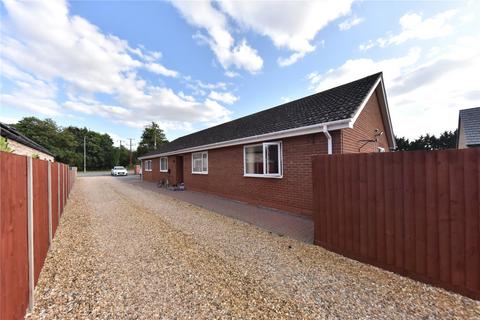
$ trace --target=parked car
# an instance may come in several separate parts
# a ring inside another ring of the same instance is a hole
[[[118,175],[127,176],[128,174],[128,173],[125,167],[121,166],[115,166],[111,171],[111,175],[114,176],[120,176]]]

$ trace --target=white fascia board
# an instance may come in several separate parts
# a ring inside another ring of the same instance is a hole
[[[323,132],[324,128],[327,127],[329,131],[343,129],[352,127],[351,123],[353,119],[344,119],[340,120],[317,124],[313,125],[290,129],[254,136],[231,140],[205,145],[189,148],[182,149],[170,152],[156,154],[148,156],[140,157],[137,159],[149,159],[178,154],[200,151],[225,147],[252,143],[285,138]]]
[[[372,95],[375,91],[379,83],[381,83],[381,76],[379,76],[379,77],[375,83],[370,90],[360,106],[357,110],[355,114],[351,120],[352,121],[352,125],[354,124],[366,105]]]
[[[365,98],[353,117],[351,119],[350,128],[353,128],[354,124],[366,105],[374,92],[376,91],[378,86],[380,85],[380,90],[381,98],[379,102],[380,106],[383,110],[382,115],[383,120],[389,135],[393,148],[396,149],[396,143],[392,124],[388,105],[386,93],[383,81],[383,76],[380,76]]]

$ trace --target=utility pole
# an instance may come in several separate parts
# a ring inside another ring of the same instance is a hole
[[[84,136],[84,173],[86,173],[86,136]]]
[[[129,138],[130,142],[130,167],[132,164],[132,138]]]

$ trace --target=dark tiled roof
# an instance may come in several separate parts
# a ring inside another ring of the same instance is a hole
[[[142,157],[163,153],[173,152],[178,150],[243,138],[324,123],[352,118],[382,73],[377,73],[361,79],[324,91],[259,112],[178,138],[169,143],[163,145],[155,151],[148,153]]]
[[[54,156],[52,153],[45,148],[30,139],[17,131],[17,130],[1,122],[0,123],[0,134],[1,136],[11,140],[16,141],[21,144],[49,155]]]
[[[475,108],[460,110],[459,115],[463,125],[465,136],[466,145],[480,145],[480,107]]]

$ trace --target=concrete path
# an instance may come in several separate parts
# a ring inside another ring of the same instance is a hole
[[[145,181],[141,181],[139,176],[130,176],[125,178],[121,177],[120,181],[144,188],[183,201],[193,204],[220,214],[253,224],[259,227],[282,236],[287,236],[300,241],[308,243],[313,243],[314,225],[312,220],[281,211],[253,205],[205,193],[189,191],[173,191],[162,188],[158,188],[155,183]]]
[[[315,246],[270,233],[252,225],[146,189],[112,177],[85,177],[77,180],[67,204],[35,292],[36,306],[27,319],[478,319],[480,315],[480,303],[340,256]]]

